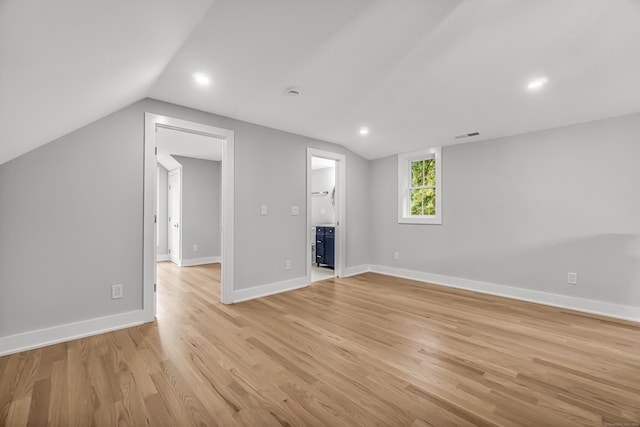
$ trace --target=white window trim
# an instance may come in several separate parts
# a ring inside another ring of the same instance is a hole
[[[442,173],[441,175],[442,164],[441,147],[435,147],[424,150],[408,153],[398,154],[398,223],[419,224],[442,224]],[[410,186],[410,166],[412,161],[426,159],[431,157],[435,158],[436,164],[436,215],[410,215],[409,210],[410,202],[409,204],[410,196],[409,190]]]

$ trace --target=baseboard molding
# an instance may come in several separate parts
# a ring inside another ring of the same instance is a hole
[[[195,258],[189,259],[182,259],[178,265],[182,267],[201,265],[215,263],[220,263],[221,257],[219,256],[214,256],[212,257]]]
[[[640,322],[640,307],[628,306],[588,299],[527,289],[449,276],[404,269],[378,265],[371,265],[369,271],[382,274],[435,284],[455,288],[462,289],[524,301],[536,303],[588,313],[636,322]]]
[[[146,322],[143,309],[110,316],[103,317],[36,330],[4,337],[0,337],[0,356],[16,353],[32,349],[99,334],[116,330],[140,325]]]
[[[371,271],[371,266],[367,264],[363,265],[359,265],[350,267],[343,268],[343,276],[341,277],[349,277],[365,273]]]
[[[156,260],[157,262],[166,261],[170,261],[171,259],[170,255],[168,254],[159,254],[157,255],[156,256]]]
[[[262,285],[246,289],[238,290],[234,290],[232,296],[232,302],[236,303],[258,298],[279,293],[297,289],[309,286],[309,283],[306,276],[299,278]]]

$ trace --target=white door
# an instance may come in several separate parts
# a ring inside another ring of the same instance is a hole
[[[181,247],[180,243],[181,223],[181,186],[180,182],[181,178],[180,173],[180,168],[169,171],[168,184],[168,243],[169,253],[171,261],[179,265],[181,260]]]

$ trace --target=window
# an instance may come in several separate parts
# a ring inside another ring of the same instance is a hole
[[[428,150],[398,155],[398,223],[441,224],[442,199],[441,172],[441,148],[437,147]]]

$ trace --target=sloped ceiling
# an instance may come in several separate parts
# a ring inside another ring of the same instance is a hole
[[[71,0],[53,2],[0,0],[0,122],[1,128],[0,163],[146,96],[341,144],[369,159],[458,141],[453,136],[478,131],[476,140],[505,136],[640,111],[640,0],[540,0],[528,2],[513,0],[253,0],[165,1],[106,2]],[[527,81],[538,76],[548,76],[548,86],[533,92],[526,89]],[[193,72],[206,73],[212,81],[206,88],[193,83]],[[302,94],[294,98],[284,93],[288,86],[300,87]],[[365,137],[357,131],[364,125],[371,130]]]
[[[201,135],[173,129],[158,127],[156,135],[156,144],[158,149],[157,156],[157,161],[168,170],[172,170],[180,167],[180,163],[172,156],[178,156],[204,160],[218,161],[222,161],[222,148],[223,140],[214,137]]]
[[[151,87],[210,6],[213,0],[192,0],[186,1],[164,0],[107,1],[93,0],[0,0],[0,164],[70,132],[147,96]]]

